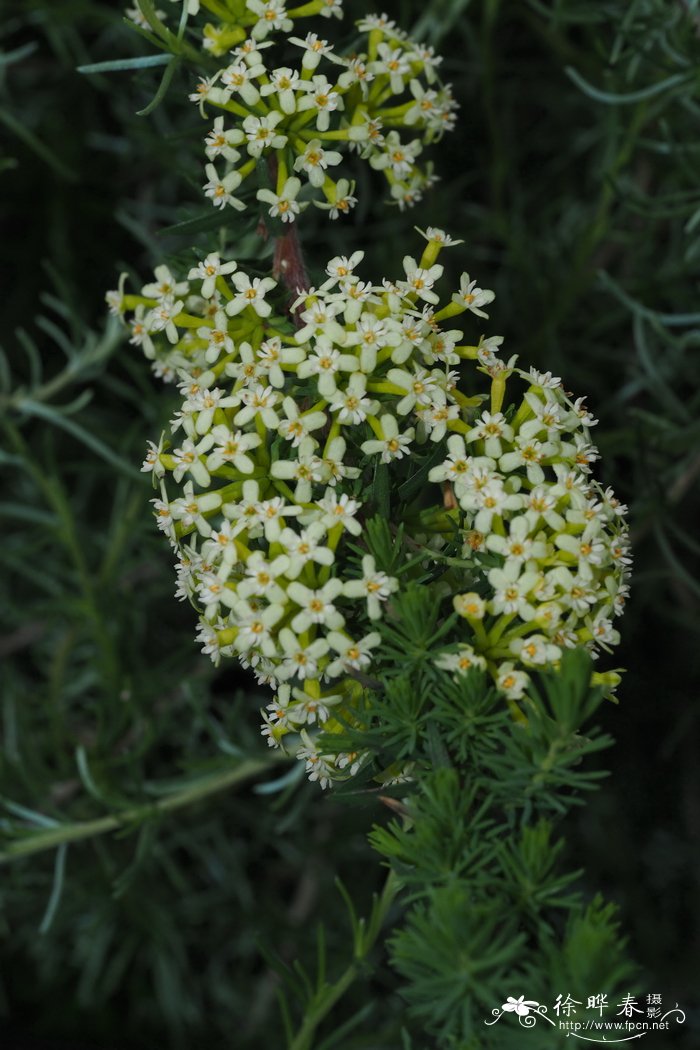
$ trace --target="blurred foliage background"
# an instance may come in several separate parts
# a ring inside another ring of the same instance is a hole
[[[4,1047],[263,1047],[279,1036],[275,982],[264,956],[311,957],[318,920],[326,925],[330,956],[345,957],[349,923],[333,877],[338,872],[363,912],[382,877],[365,835],[387,815],[374,796],[340,802],[275,766],[259,738],[256,692],[230,670],[215,671],[194,644],[191,611],[175,602],[169,554],[150,522],[148,481],[138,472],[146,437],[156,437],[175,404],[105,317],[104,294],[123,268],[144,275],[164,255],[184,254],[208,235],[162,229],[208,213],[198,188],[202,128],[197,109],[184,100],[192,73],[176,74],[166,104],[139,118],[157,88],[158,71],[80,76],[77,65],[146,52],[147,45],[123,25],[120,6],[97,0],[5,0],[0,59],[3,321],[2,466],[2,723],[0,831],[51,830],[53,820],[97,820],[151,796],[154,816],[140,827],[14,858],[3,867],[0,885],[0,1012]],[[436,150],[439,187],[411,213],[381,207],[382,181],[369,182],[350,224],[306,223],[311,269],[332,254],[366,246],[368,276],[393,275],[416,243],[411,224],[443,226],[466,243],[446,261],[497,292],[488,328],[525,362],[562,376],[599,416],[600,476],[631,508],[637,568],[618,661],[627,669],[618,705],[606,708],[602,725],[618,742],[600,761],[613,775],[565,829],[573,867],[585,862],[589,887],[618,902],[633,954],[646,970],[645,987],[687,1007],[698,1032],[697,972],[700,949],[699,607],[700,345],[700,6],[693,0],[471,0],[405,0],[384,5],[393,18],[445,55],[444,73],[462,107],[458,127]],[[402,1013],[396,979],[380,967],[352,989],[345,1017],[362,1010],[361,1025],[339,1042],[329,1028],[319,1047],[397,1047]],[[188,793],[240,755],[250,756],[250,775],[196,806]],[[690,1024],[667,1045],[692,1045]],[[349,16],[365,14],[366,4],[352,0]]]

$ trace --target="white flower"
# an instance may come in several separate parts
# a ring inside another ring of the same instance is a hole
[[[163,451],[162,438],[158,445],[151,441],[147,441],[147,453],[141,468],[141,472],[150,472],[156,478],[162,478],[165,473],[165,469],[159,457]]]
[[[339,283],[343,286],[348,282],[358,279],[354,277],[354,270],[364,257],[364,251],[356,251],[349,258],[344,256],[338,256],[331,259],[326,266],[326,273],[329,279],[321,286],[323,290],[330,288]]]
[[[511,650],[525,665],[540,666],[553,663],[561,658],[561,650],[558,646],[551,644],[544,635],[533,634],[523,638],[514,638],[510,645]]]
[[[299,634],[308,630],[313,624],[322,625],[336,631],[344,625],[344,618],[337,610],[333,604],[334,599],[343,593],[343,584],[339,579],[335,578],[330,580],[319,589],[311,589],[297,582],[290,583],[287,590],[288,596],[302,609],[291,621],[291,629]]]
[[[203,261],[189,271],[188,278],[192,280],[198,278],[202,280],[201,294],[205,298],[210,298],[214,295],[217,276],[233,273],[237,268],[237,264],[234,260],[222,264],[218,253],[210,253]]]
[[[245,103],[251,107],[256,106],[260,98],[260,93],[252,80],[265,75],[265,68],[262,63],[254,62],[250,64],[246,62],[238,62],[223,70],[221,77],[221,81],[226,90],[228,99],[233,94],[239,94]],[[234,141],[238,143],[244,141],[238,128]]]
[[[285,627],[279,631],[279,642],[284,653],[283,663],[278,670],[279,677],[284,680],[295,676],[302,680],[318,678],[318,662],[329,650],[328,642],[320,637],[305,646],[291,629]]]
[[[271,464],[270,473],[273,478],[296,481],[294,497],[298,503],[307,503],[311,501],[312,485],[323,481],[325,473],[323,463],[315,453],[317,444],[312,437],[305,437],[300,441],[297,451],[297,458],[288,460],[277,459]]]
[[[396,411],[401,415],[406,415],[418,405],[431,406],[435,400],[444,402],[445,395],[438,385],[439,373],[428,371],[422,368],[416,368],[413,373],[400,369],[393,368],[388,370],[387,377],[388,381],[406,393],[396,405]]]
[[[187,481],[183,489],[183,496],[176,499],[170,505],[171,514],[173,519],[181,522],[184,528],[196,527],[201,534],[207,537],[211,534],[211,527],[206,519],[205,515],[221,507],[221,496],[215,492],[209,492],[196,496],[194,494],[192,481]]]
[[[317,342],[313,352],[298,366],[297,375],[301,380],[310,376],[317,376],[317,385],[319,394],[325,398],[331,398],[338,392],[335,376],[339,371],[355,371],[360,364],[354,355],[343,354],[333,346],[329,339],[322,337]]]
[[[310,71],[314,70],[319,64],[321,57],[333,58],[332,49],[327,41],[321,39],[314,33],[308,33],[304,40],[294,37],[290,37],[288,42],[304,49],[304,55],[302,61],[303,68]]]
[[[302,184],[297,177],[290,177],[285,182],[279,194],[274,193],[268,189],[261,189],[256,192],[257,199],[270,204],[268,213],[272,217],[281,217],[283,222],[293,222],[296,216],[305,205],[301,205],[296,199]]]
[[[270,82],[262,86],[260,95],[267,96],[273,93],[277,94],[280,108],[285,114],[290,115],[296,111],[296,101],[295,92],[305,89],[305,83],[300,80],[299,72],[287,67],[281,67],[272,71],[270,75]]]
[[[238,593],[241,598],[247,599],[251,597],[265,597],[268,602],[282,604],[286,603],[286,594],[280,585],[276,583],[277,578],[284,574],[288,567],[288,560],[286,556],[280,555],[271,562],[267,561],[262,551],[254,551],[248,556],[245,568],[245,577],[238,585]]]
[[[339,152],[323,149],[320,139],[313,139],[306,146],[304,152],[297,157],[294,163],[294,170],[298,172],[304,171],[312,185],[318,188],[322,186],[326,177],[325,173],[327,168],[339,164],[343,158]]]
[[[329,756],[322,755],[306,731],[301,729],[301,737],[304,745],[296,751],[296,758],[305,762],[305,768],[309,776],[309,780],[318,782],[319,786],[324,789],[328,787],[332,778],[332,766]]]
[[[271,337],[260,344],[257,356],[258,365],[262,374],[266,374],[271,385],[279,389],[284,388],[286,381],[282,365],[295,365],[304,360],[305,354],[303,348],[293,347],[283,347],[279,337]]]
[[[335,186],[334,190],[329,191],[329,198],[328,202],[313,201],[315,205],[322,210],[328,210],[330,218],[335,220],[342,214],[348,214],[357,203],[357,199],[353,194],[355,184],[345,179],[339,179]]]
[[[310,109],[317,110],[316,127],[319,131],[324,132],[330,127],[330,114],[336,110],[342,110],[344,106],[341,95],[336,91],[324,75],[314,75],[307,84],[307,93],[297,102],[297,108],[300,112]]]
[[[185,474],[189,473],[203,489],[210,484],[210,475],[200,458],[202,451],[203,442],[196,446],[190,439],[184,441],[182,447],[174,449],[173,458],[176,464],[173,474],[175,482],[180,482]]]
[[[512,662],[504,662],[500,666],[496,682],[498,689],[505,694],[508,699],[520,699],[523,695],[529,683],[529,676],[524,672],[516,670]]]
[[[344,0],[321,0],[323,6],[320,15],[328,18],[333,17],[342,18],[343,14],[342,4]]]
[[[201,549],[203,555],[215,562],[220,561],[224,567],[230,568],[240,559],[236,542],[236,538],[243,528],[242,521],[233,526],[230,521],[224,519],[218,530],[213,530]]]
[[[226,316],[222,310],[217,310],[213,322],[213,327],[202,327],[197,330],[197,335],[208,343],[205,353],[205,360],[210,364],[216,362],[222,352],[226,354],[232,353],[234,346],[233,341],[228,331]]]
[[[296,579],[306,565],[311,562],[328,567],[334,563],[335,556],[332,550],[320,543],[326,532],[326,526],[317,520],[298,533],[289,528],[285,528],[280,534],[279,542],[283,547],[290,563],[286,574],[289,579]]]
[[[467,483],[474,460],[467,454],[464,440],[461,435],[452,435],[446,440],[449,454],[445,462],[431,469],[428,476],[430,482],[450,481],[456,486],[463,486]]]
[[[216,471],[226,463],[242,474],[252,474],[255,468],[255,462],[246,453],[258,447],[261,443],[261,438],[256,434],[245,434],[240,431],[231,431],[227,425],[221,424],[212,428],[210,434],[215,443],[215,447],[206,460],[209,471]]]
[[[391,89],[394,94],[399,94],[404,90],[405,80],[410,75],[411,67],[411,62],[409,54],[401,49],[392,47],[389,43],[380,43],[376,51],[380,57],[377,61],[373,62],[371,67],[374,72],[389,75]]]
[[[173,344],[178,343],[179,335],[175,319],[182,309],[183,305],[182,300],[174,301],[170,298],[163,298],[151,311],[145,322],[148,329],[153,333],[164,331],[169,341]]]
[[[268,317],[273,309],[265,300],[266,293],[276,286],[276,281],[268,277],[251,279],[248,275],[239,272],[234,274],[232,281],[238,291],[226,306],[226,311],[229,316],[235,316],[247,307],[251,307],[261,317]]]
[[[520,565],[510,561],[504,568],[493,568],[488,573],[488,581],[494,589],[494,594],[489,603],[490,611],[495,614],[517,614],[524,620],[532,620],[535,610],[528,600],[530,593],[537,583],[539,578],[538,573],[527,571],[520,573]]]
[[[453,605],[457,613],[461,616],[467,619],[482,620],[486,613],[486,601],[475,592],[468,592],[454,596]]]
[[[370,666],[372,658],[372,650],[378,647],[381,643],[381,635],[376,632],[372,632],[357,641],[338,631],[330,631],[327,636],[328,643],[338,654],[338,658],[330,663],[326,669],[326,675],[330,678],[338,677],[353,671],[360,671]]]
[[[216,92],[215,83],[217,75],[211,78],[200,78],[194,91],[187,96],[189,100],[199,105],[201,111],[204,115],[204,109],[203,104]]]
[[[415,433],[414,428],[408,428],[403,434],[399,433],[398,423],[394,417],[387,414],[380,418],[380,426],[383,435],[382,439],[364,441],[360,449],[367,455],[381,453],[381,462],[388,463],[395,459],[401,459],[407,454]]]
[[[276,126],[284,116],[278,111],[273,111],[265,116],[261,117],[250,116],[244,119],[242,126],[247,140],[247,147],[249,154],[253,157],[259,157],[266,148],[279,149],[285,146],[287,140],[286,136],[275,131]]]
[[[538,538],[537,542],[530,537],[530,523],[526,516],[522,515],[510,521],[509,526],[509,533],[507,537],[491,532],[486,538],[486,544],[487,548],[500,554],[508,560],[518,564],[522,564],[532,559],[538,560],[546,558],[547,550],[547,544]]]
[[[215,166],[210,163],[204,167],[209,180],[203,187],[205,195],[211,199],[215,207],[223,207],[228,204],[239,210],[243,210],[245,206],[242,201],[232,195],[232,191],[238,187],[242,180],[237,171],[233,171],[219,179]]]
[[[239,600],[234,607],[238,632],[234,643],[237,651],[246,653],[255,648],[268,657],[273,657],[277,655],[277,647],[271,635],[272,628],[277,624],[284,614],[285,610],[283,605],[272,604],[261,610],[244,600]]]
[[[492,413],[484,411],[467,436],[466,441],[484,440],[485,455],[497,459],[502,455],[501,439],[508,441],[513,441],[513,429],[506,421],[502,413]]]
[[[319,429],[325,425],[327,421],[326,413],[319,411],[309,411],[301,413],[297,404],[291,396],[284,399],[283,406],[287,418],[279,424],[279,432],[283,437],[292,442],[292,447],[298,447],[303,438],[307,437],[312,431]]]
[[[486,670],[486,660],[469,645],[461,645],[456,652],[442,654],[435,659],[435,665],[441,669],[454,672],[457,676],[467,674],[471,669]]]
[[[452,301],[481,317],[488,318],[488,314],[479,308],[493,301],[495,297],[495,293],[489,290],[484,290],[477,287],[475,280],[471,281],[468,274],[463,274],[460,281],[460,291],[452,295]]]
[[[421,230],[416,227],[417,231],[427,240],[445,247],[458,245],[464,243],[463,241],[454,239],[442,229],[435,227],[427,227],[425,231]]]
[[[295,517],[301,514],[302,507],[289,504],[279,496],[259,502],[256,506],[260,521],[263,523],[266,540],[271,543],[278,542],[286,523],[284,518]]]
[[[380,604],[388,599],[390,595],[398,589],[398,580],[388,576],[385,572],[377,571],[374,558],[370,555],[365,555],[362,562],[363,574],[362,579],[349,581],[344,584],[344,593],[347,597],[360,598],[366,598],[368,614],[371,619],[379,619],[381,615],[381,608]]]
[[[366,377],[360,373],[352,373],[346,391],[336,390],[331,401],[330,410],[337,414],[337,419],[340,424],[353,425],[363,422],[369,413],[376,411],[377,402],[365,396],[366,390]]]
[[[188,281],[177,282],[169,269],[166,265],[160,265],[155,268],[154,274],[156,281],[143,286],[141,293],[145,298],[152,298],[171,303],[179,296],[185,295],[189,290]]]
[[[259,20],[253,28],[251,34],[254,40],[262,40],[274,29],[288,34],[293,28],[293,21],[287,17],[287,13],[282,0],[246,0],[246,7],[258,16]]]
[[[231,163],[236,163],[240,158],[240,154],[233,146],[241,142],[241,132],[237,129],[224,131],[224,117],[220,116],[215,119],[212,130],[208,133],[205,139],[205,153],[210,162],[220,157]]]
[[[348,531],[354,535],[361,535],[362,527],[355,517],[362,505],[359,501],[352,499],[345,493],[338,497],[331,488],[326,490],[326,495],[316,503],[324,513],[322,521],[326,528],[330,529],[340,524]]]
[[[398,286],[405,289],[410,294],[414,294],[425,301],[434,304],[439,303],[439,296],[432,291],[435,281],[442,275],[444,268],[437,264],[426,269],[419,267],[415,260],[408,255],[402,260],[407,280],[398,282]]]

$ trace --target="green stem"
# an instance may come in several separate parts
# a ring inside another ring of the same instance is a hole
[[[0,865],[8,863],[15,859],[54,848],[62,844],[76,842],[112,831],[150,818],[177,810],[253,777],[268,768],[273,761],[280,761],[275,754],[262,759],[251,759],[241,763],[234,768],[203,778],[183,789],[157,801],[129,808],[119,813],[88,821],[62,825],[32,834],[29,838],[6,845],[4,851],[0,853]]]
[[[364,961],[376,942],[387,914],[400,888],[400,881],[394,872],[390,871],[381,895],[374,903],[369,923],[355,946],[355,957],[337,981],[332,985],[325,985],[316,992],[300,1028],[290,1045],[288,1050],[310,1050],[312,1039],[319,1025],[358,977],[362,971]]]

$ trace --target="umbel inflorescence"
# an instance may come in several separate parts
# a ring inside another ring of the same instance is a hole
[[[189,96],[211,123],[205,142],[206,159],[204,193],[216,207],[244,210],[247,201],[237,194],[250,177],[260,187],[255,194],[272,217],[291,223],[310,202],[335,218],[348,213],[356,202],[354,182],[342,165],[344,152],[353,151],[383,173],[389,184],[391,201],[402,209],[417,202],[434,179],[431,163],[423,164],[423,149],[454,127],[456,106],[449,87],[439,80],[440,57],[430,47],[413,41],[384,15],[369,15],[358,23],[359,34],[344,51],[312,31],[295,36],[297,23],[311,16],[342,16],[341,0],[316,0],[287,10],[282,0],[231,0],[211,6],[220,20],[197,28],[209,72],[203,75]],[[129,14],[143,28],[152,28],[159,13],[150,13],[150,20],[136,7]],[[200,5],[189,5],[195,15]]]
[[[178,553],[178,593],[200,611],[199,640],[214,660],[234,655],[276,691],[264,714],[263,731],[270,745],[291,748],[323,786],[354,773],[366,756],[322,753],[315,737],[362,721],[364,691],[358,679],[370,669],[382,641],[378,626],[401,584],[366,554],[358,562],[352,546],[362,548],[366,495],[379,463],[388,470],[393,491],[423,463],[428,467],[419,494],[398,510],[409,542],[433,568],[436,597],[448,615],[460,614],[437,663],[458,675],[480,666],[512,704],[526,693],[532,668],[556,667],[564,649],[582,644],[594,653],[618,642],[614,621],[624,605],[629,554],[623,507],[591,477],[598,454],[589,437],[593,420],[581,400],[572,400],[557,379],[502,359],[500,337],[466,340],[457,318],[472,328],[493,296],[464,274],[459,288],[442,304],[436,289],[444,269],[437,261],[442,248],[455,243],[440,230],[428,229],[421,259],[404,258],[403,273],[374,286],[357,275],[362,253],[330,259],[320,288],[303,290],[293,308],[293,323],[287,313],[288,295],[272,278],[253,277],[212,253],[180,279],[161,266],[139,295],[110,293],[111,308],[129,319],[132,343],[141,346],[159,376],[179,383],[183,399],[169,435],[151,447],[143,469],[152,472],[161,494],[154,501],[158,523]]]

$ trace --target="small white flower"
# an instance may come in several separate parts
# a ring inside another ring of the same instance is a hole
[[[508,699],[520,699],[523,695],[529,683],[529,676],[524,672],[516,670],[514,664],[510,662],[506,662],[500,665],[498,676],[496,682],[498,689],[505,694]]]
[[[241,132],[237,129],[224,131],[224,117],[220,116],[215,119],[212,130],[208,133],[205,139],[205,152],[208,160],[213,161],[220,157],[234,165],[240,158],[240,153],[233,147],[241,142]]]
[[[338,657],[327,666],[325,673],[328,678],[334,678],[341,677],[353,671],[361,671],[370,666],[372,659],[372,650],[378,647],[381,643],[381,634],[372,632],[356,642],[344,633],[336,631],[330,631],[327,636],[330,646],[338,653]]]
[[[286,67],[281,67],[272,71],[270,75],[270,82],[262,86],[260,94],[265,97],[273,93],[277,94],[280,108],[285,114],[290,115],[296,111],[296,99],[295,92],[305,89],[305,83],[300,80],[299,72]]]
[[[326,526],[318,521],[312,523],[298,533],[289,528],[285,528],[280,534],[279,542],[283,547],[289,561],[287,575],[288,579],[296,579],[306,565],[311,562],[328,567],[334,563],[335,555],[331,549],[321,544],[322,539],[326,533]]]
[[[210,434],[215,443],[215,448],[209,455],[207,459],[207,466],[210,471],[217,471],[226,463],[242,474],[252,474],[255,468],[255,464],[253,460],[247,453],[261,444],[261,438],[256,434],[244,434],[240,430],[232,431],[223,423],[212,428]]]
[[[332,603],[343,591],[343,583],[336,578],[330,580],[319,589],[311,589],[297,582],[290,583],[287,590],[288,596],[302,609],[291,621],[292,630],[299,634],[308,630],[313,625],[322,625],[336,631],[344,625],[344,619]]]
[[[262,117],[250,116],[244,119],[242,126],[247,140],[247,147],[249,154],[253,157],[260,157],[265,149],[280,149],[285,146],[288,138],[284,135],[276,132],[276,126],[284,116],[278,111],[273,111],[267,115]]]
[[[380,425],[383,435],[382,439],[364,441],[360,449],[366,454],[370,455],[381,453],[381,462],[388,463],[395,459],[402,459],[408,452],[415,433],[414,428],[408,428],[403,434],[399,433],[397,420],[392,415],[383,415],[380,419]]]
[[[334,166],[342,162],[342,156],[339,152],[323,149],[320,139],[313,139],[308,144],[303,153],[296,158],[294,168],[297,172],[304,171],[312,185],[318,188],[322,186],[326,178],[326,169],[330,166]]]
[[[226,311],[229,316],[235,316],[247,307],[251,307],[261,317],[268,317],[272,311],[271,306],[265,300],[266,293],[276,286],[276,281],[269,277],[252,279],[246,274],[240,272],[234,274],[232,281],[238,293],[226,304]]]
[[[329,407],[332,412],[336,413],[338,422],[345,425],[353,425],[363,422],[369,413],[375,413],[377,402],[365,396],[366,392],[366,377],[357,371],[350,376],[346,391],[337,390],[333,396]]]
[[[357,521],[355,516],[362,506],[360,502],[351,498],[346,494],[337,497],[332,488],[326,490],[326,495],[316,503],[324,513],[322,521],[326,528],[330,529],[340,524],[353,535],[360,535],[362,531],[362,525]]]
[[[441,669],[454,672],[456,676],[467,674],[471,669],[486,670],[486,660],[469,645],[461,645],[456,652],[442,654],[435,659],[435,665]]]
[[[205,195],[211,199],[214,206],[222,208],[228,204],[238,210],[243,210],[245,206],[242,201],[232,195],[234,190],[239,186],[242,180],[237,171],[231,172],[220,179],[214,165],[210,163],[204,167],[209,180],[203,187]]]
[[[478,288],[475,280],[470,281],[469,274],[463,274],[460,281],[460,291],[452,295],[452,301],[481,317],[488,318],[488,314],[480,309],[482,306],[487,305],[495,299],[495,293],[491,291]]]
[[[288,42],[304,49],[304,55],[302,61],[303,68],[310,71],[316,69],[322,57],[333,58],[332,49],[327,41],[321,39],[314,33],[308,33],[304,40],[294,37],[290,37]]]
[[[318,661],[328,652],[329,646],[327,641],[322,638],[318,638],[308,644],[304,645],[296,634],[289,628],[284,627],[279,631],[279,641],[285,655],[281,666],[277,672],[282,680],[297,676],[300,680],[309,679],[318,678]]]
[[[398,580],[389,576],[385,573],[377,570],[374,558],[370,555],[366,555],[362,560],[363,575],[362,579],[349,581],[344,584],[344,593],[347,597],[356,598],[366,598],[368,614],[371,619],[379,619],[381,615],[381,603],[386,601],[392,593],[398,589]]]
[[[559,660],[561,656],[561,650],[558,646],[551,644],[544,635],[534,634],[523,638],[515,638],[510,645],[511,651],[525,664],[531,666],[543,666]]]
[[[261,189],[256,192],[257,199],[271,205],[268,212],[271,217],[280,217],[283,222],[293,222],[296,216],[306,204],[301,205],[296,199],[302,184],[297,177],[290,177],[285,182],[279,194],[274,193],[268,189]]]
[[[205,298],[210,298],[214,295],[217,276],[233,273],[237,268],[237,263],[233,261],[222,263],[218,253],[210,253],[203,261],[189,271],[188,277],[190,280],[197,279],[202,279],[201,295]]]

